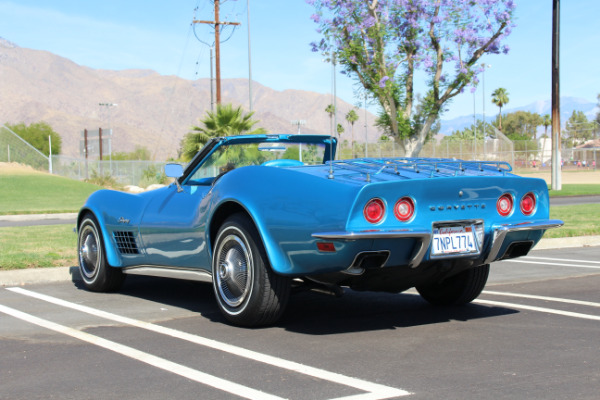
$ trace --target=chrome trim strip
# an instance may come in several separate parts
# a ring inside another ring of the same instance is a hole
[[[511,224],[495,225],[491,228],[493,232],[491,249],[489,254],[484,263],[487,264],[495,261],[508,233],[520,231],[537,230],[543,230],[560,227],[565,223],[560,220],[540,220],[538,221],[530,221],[517,224]]]
[[[349,232],[345,231],[312,233],[312,237],[324,240],[346,240],[377,239],[411,238],[421,238],[425,236],[430,236],[432,232],[426,230],[399,229],[401,230],[376,230],[354,231]]]
[[[137,266],[133,267],[126,267],[122,268],[123,273],[130,275],[139,275],[161,277],[205,282],[212,283],[212,274],[205,270],[200,269],[168,267],[164,266]]]
[[[350,240],[373,239],[394,239],[403,238],[407,239],[412,238],[419,240],[420,244],[415,247],[413,254],[409,263],[410,268],[416,268],[421,262],[425,256],[430,244],[432,234],[431,230],[422,230],[403,229],[399,230],[374,230],[351,232],[331,232],[313,233],[312,237],[325,240]]]

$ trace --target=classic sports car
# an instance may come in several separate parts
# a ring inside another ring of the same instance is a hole
[[[137,195],[103,189],[91,195],[78,215],[78,251],[80,270],[85,286],[92,291],[117,291],[127,273],[182,278],[212,282],[218,305],[228,322],[245,327],[274,323],[282,314],[293,287],[322,288],[339,295],[345,286],[355,290],[401,292],[413,287],[430,303],[443,305],[471,303],[485,287],[491,262],[527,255],[547,229],[562,226],[562,221],[549,219],[549,199],[545,181],[515,176],[506,162],[478,162],[449,159],[381,158],[335,160],[336,138],[318,135],[258,135],[215,138],[209,141],[184,170],[180,164],[167,164],[165,173],[175,181],[169,186]]]

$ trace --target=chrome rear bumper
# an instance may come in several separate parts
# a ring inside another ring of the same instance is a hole
[[[312,237],[323,240],[340,240],[347,241],[371,239],[417,239],[419,243],[415,248],[409,262],[410,268],[415,268],[421,263],[429,248],[432,238],[432,231],[426,229],[417,228],[413,229],[387,230],[370,230],[349,232],[347,231],[313,233]],[[490,263],[498,259],[499,253],[503,246],[508,234],[514,232],[523,231],[544,230],[559,227],[563,225],[563,221],[557,220],[538,220],[512,224],[492,225],[492,241],[490,250],[484,262],[486,264]],[[474,221],[454,221],[461,224],[467,223],[471,223]]]

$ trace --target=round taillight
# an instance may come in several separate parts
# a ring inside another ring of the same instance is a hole
[[[500,197],[497,202],[497,210],[500,215],[504,217],[510,215],[513,209],[513,199],[511,195],[507,193],[506,193],[501,196]]]
[[[378,198],[371,199],[365,206],[363,212],[366,220],[371,223],[374,224],[381,222],[385,214],[385,206],[384,201]]]
[[[415,210],[414,201],[409,197],[403,197],[396,202],[394,209],[394,213],[396,217],[399,221],[404,222],[409,221],[413,217]]]
[[[522,197],[520,204],[520,209],[523,214],[527,216],[531,215],[535,209],[536,205],[536,199],[534,194],[530,192],[529,192]]]

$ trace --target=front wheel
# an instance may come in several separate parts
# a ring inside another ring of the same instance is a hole
[[[242,326],[259,326],[274,323],[282,314],[289,298],[291,284],[289,278],[275,274],[270,267],[268,259],[258,232],[250,220],[242,214],[235,214],[227,219],[219,229],[214,247],[212,262],[213,285],[219,308],[227,320],[234,324]]]
[[[120,269],[109,266],[106,260],[102,234],[99,228],[96,218],[90,214],[86,214],[78,228],[78,254],[80,274],[86,288],[92,291],[101,292],[109,292],[118,290],[121,286],[125,276]]]
[[[435,305],[457,305],[469,303],[479,296],[486,284],[489,274],[490,264],[485,264],[477,267],[468,269],[458,274],[437,283],[415,287],[420,295],[428,302]]]

